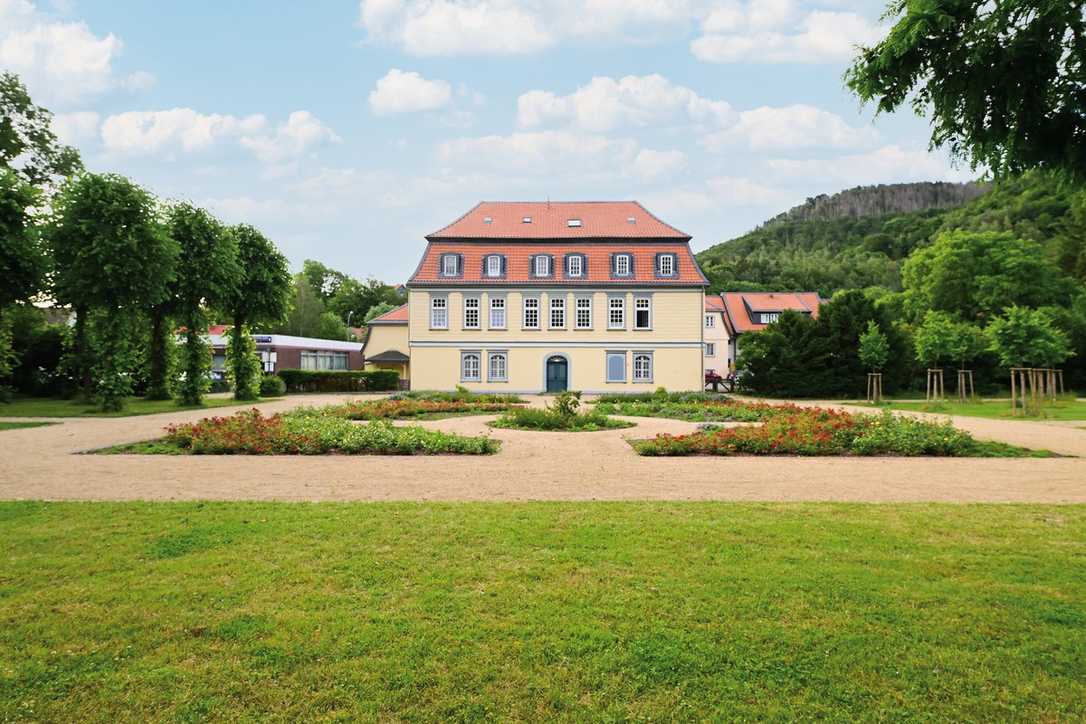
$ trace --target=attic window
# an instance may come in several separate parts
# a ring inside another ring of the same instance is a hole
[[[526,216],[522,218],[522,223],[527,224],[531,224],[532,222],[532,217],[530,216]]]
[[[493,220],[491,216],[488,216],[484,217],[483,222],[487,224],[491,224]]]
[[[578,228],[582,226],[582,221],[579,219],[569,219],[567,222],[567,226],[571,228]]]
[[[636,218],[631,216],[627,218],[627,223],[632,224],[636,224]]]

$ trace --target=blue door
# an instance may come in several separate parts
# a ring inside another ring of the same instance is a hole
[[[568,365],[567,361],[564,357],[555,355],[548,358],[546,364],[546,392],[561,392],[566,390],[568,385]]]

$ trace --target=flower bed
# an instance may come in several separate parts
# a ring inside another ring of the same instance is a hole
[[[491,424],[498,428],[543,431],[587,432],[633,427],[634,423],[611,418],[597,412],[566,415],[548,409],[512,408]]]
[[[751,403],[734,401],[718,397],[706,399],[693,398],[686,400],[646,396],[642,399],[617,399],[623,396],[608,396],[612,401],[597,401],[595,408],[599,414],[667,418],[696,422],[761,422],[778,416],[799,414],[805,409],[791,404],[779,405],[759,402]]]
[[[421,400],[439,402],[459,401],[464,402],[513,403],[521,403],[525,401],[515,394],[479,393],[472,392],[462,387],[458,387],[456,391],[412,391],[402,392],[391,395],[389,399],[396,400]]]
[[[501,443],[486,436],[469,437],[424,429],[416,426],[394,427],[388,420],[377,420],[364,425],[356,424],[343,417],[331,415],[288,413],[264,417],[256,408],[227,417],[206,418],[197,422],[167,426],[165,437],[160,440],[107,449],[101,452],[117,453],[122,452],[168,454],[312,455],[335,454],[358,455],[464,454],[473,455],[496,453]]]
[[[461,415],[484,414],[507,411],[514,405],[509,402],[503,402],[479,400],[450,400],[446,401],[423,399],[386,399],[382,400],[354,401],[343,404],[326,406],[319,408],[304,408],[298,411],[298,415],[325,415],[355,420],[402,419],[412,418],[419,419],[437,419]]]
[[[855,415],[849,413],[817,408],[797,408],[787,413],[772,416],[762,425],[742,427],[710,429],[683,436],[659,435],[653,439],[630,441],[638,454],[648,456],[718,455],[783,455],[828,456],[856,455],[981,457],[1042,455],[1046,454],[998,443],[980,442],[948,423],[937,423],[886,414],[879,416]]]

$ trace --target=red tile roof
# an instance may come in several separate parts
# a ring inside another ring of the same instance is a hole
[[[409,281],[410,286],[428,285],[455,286],[472,285],[517,286],[646,286],[705,286],[707,282],[696,262],[686,241],[649,243],[642,242],[552,243],[495,243],[430,241],[416,272]],[[634,274],[629,277],[613,278],[611,272],[611,255],[619,252],[632,254]],[[549,254],[555,259],[551,277],[540,278],[530,275],[530,258],[538,254]],[[444,253],[462,254],[463,274],[457,277],[445,277],[440,274],[440,260]],[[674,253],[677,258],[677,273],[674,277],[657,278],[655,271],[657,253]],[[483,258],[491,254],[503,255],[507,263],[504,277],[495,278],[483,276]],[[583,277],[570,278],[565,275],[565,254],[584,254],[587,262]]]
[[[636,201],[602,201],[598,202],[481,202],[453,223],[427,236],[427,240],[448,239],[623,239],[628,238],[689,240],[690,236],[658,219]],[[579,225],[570,226],[570,220],[580,221]]]
[[[408,306],[405,304],[389,311],[370,320],[369,324],[404,324],[408,323]]]
[[[734,330],[739,333],[764,329],[767,325],[754,322],[750,314],[760,312],[779,312],[787,310],[806,312],[817,318],[821,300],[818,294],[813,292],[727,292],[721,295],[724,301],[725,311]]]
[[[723,299],[718,295],[705,295],[705,304],[704,311],[709,312],[720,312],[724,311]]]

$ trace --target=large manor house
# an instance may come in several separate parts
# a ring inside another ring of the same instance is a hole
[[[459,385],[474,391],[530,393],[580,390],[588,393],[702,389],[708,370],[725,376],[733,369],[741,332],[758,330],[786,309],[817,315],[818,295],[781,293],[706,295],[707,282],[690,249],[691,236],[659,219],[635,201],[616,202],[482,202],[444,228],[430,234],[420,262],[407,283],[408,304],[373,320],[363,353],[367,367],[396,368],[414,389],[450,390]]]

